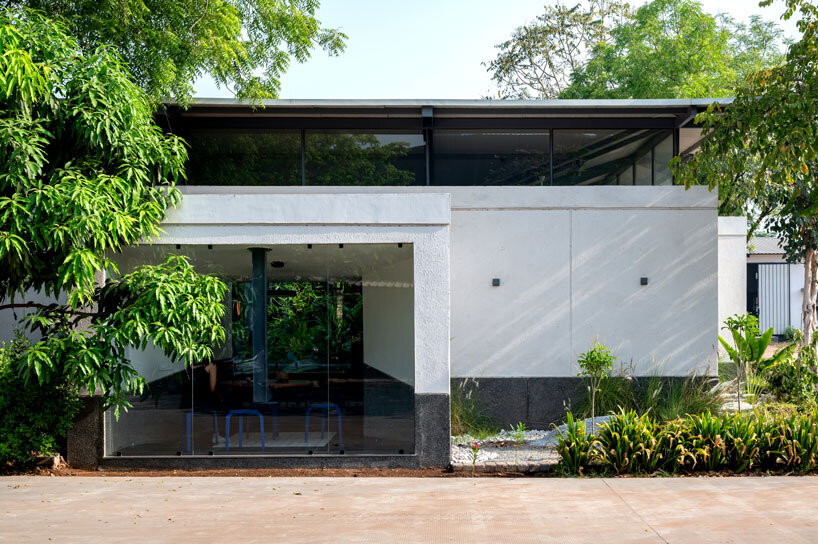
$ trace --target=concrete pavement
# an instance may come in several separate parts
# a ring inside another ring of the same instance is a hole
[[[100,477],[0,477],[0,542],[24,543],[31,542],[122,542],[181,543],[204,542],[325,543],[506,542],[686,542],[791,543],[818,542],[818,477],[566,479],[546,478],[345,478]]]

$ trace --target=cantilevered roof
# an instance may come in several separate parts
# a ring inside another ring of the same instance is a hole
[[[342,117],[408,119],[431,118],[437,119],[498,118],[502,119],[575,118],[615,119],[620,118],[673,119],[676,127],[690,126],[695,115],[714,102],[729,104],[733,98],[614,100],[488,100],[408,99],[279,99],[254,102],[245,100],[218,98],[195,98],[187,108],[180,108],[178,104],[168,103],[169,109],[174,110],[184,117]]]

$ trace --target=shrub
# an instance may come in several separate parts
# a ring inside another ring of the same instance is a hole
[[[818,411],[813,410],[805,414],[794,414],[788,417],[775,420],[768,420],[763,431],[762,446],[764,451],[763,460],[769,465],[776,468],[785,468],[799,472],[804,472],[815,470],[818,466],[818,427]]]
[[[711,385],[706,378],[699,376],[690,376],[683,379],[660,379],[656,380],[658,390],[654,392],[650,391],[650,381],[648,391],[645,396],[644,411],[649,411],[657,418],[667,421],[694,414],[698,414],[706,412],[718,413],[721,409],[723,392],[719,384]]]
[[[479,385],[477,380],[472,380],[475,386],[469,389],[468,385],[469,379],[465,379],[452,388],[450,404],[451,428],[452,436],[467,435],[481,439],[497,433],[499,429],[492,419],[483,413],[475,397],[474,392]]]
[[[658,469],[662,462],[662,438],[654,421],[644,413],[641,417],[633,411],[622,410],[617,414],[611,416],[605,423],[601,425],[596,435],[594,455],[603,465],[612,468],[617,474],[639,472],[652,472]]]
[[[76,389],[66,386],[40,386],[35,379],[25,380],[18,371],[18,356],[28,342],[20,334],[8,345],[0,345],[0,468],[22,468],[31,463],[39,455],[53,455],[59,451],[59,444],[71,426],[79,408],[79,401]]]
[[[595,398],[600,385],[610,374],[613,367],[613,363],[616,359],[607,347],[595,341],[592,347],[578,357],[578,364],[580,368],[579,376],[587,377],[589,381],[589,389],[591,397],[591,410],[592,428],[595,415]]]
[[[589,465],[592,443],[591,435],[586,434],[585,422],[582,420],[575,420],[570,412],[566,416],[566,431],[561,433],[558,439],[556,450],[560,457],[558,465],[558,470],[563,473],[581,475],[586,471]]]

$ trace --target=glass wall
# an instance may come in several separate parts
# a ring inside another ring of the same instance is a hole
[[[194,131],[186,138],[190,146],[187,183],[193,185],[227,185],[408,186],[417,185],[462,186],[623,185],[671,185],[673,177],[667,165],[673,156],[673,134],[671,130],[636,129],[452,130],[430,130],[427,137],[419,131],[319,130],[244,131],[212,130]]]
[[[187,165],[187,183],[193,185],[243,185],[247,186],[264,185],[270,186],[301,185],[301,148],[300,131],[251,131],[212,130],[194,132],[185,137],[190,147]]]
[[[432,184],[444,186],[481,185],[549,185],[549,131],[530,132],[512,131],[433,131]]]
[[[672,132],[668,130],[554,130],[553,185],[598,185],[602,184],[635,185],[670,184],[672,179],[666,165],[672,156]]]
[[[306,184],[311,185],[368,185],[387,186],[426,185],[425,160],[425,142],[422,134],[325,131],[306,131],[305,137],[306,171]]]
[[[186,254],[199,272],[217,274],[229,287],[224,303],[225,342],[215,347],[212,359],[185,369],[182,363],[173,363],[156,349],[132,350],[130,360],[147,382],[146,394],[130,399],[134,407],[115,420],[112,413],[106,414],[106,455],[213,455],[410,454],[414,452],[413,246],[409,244],[350,244],[344,245],[293,245],[252,248],[233,246],[146,246],[129,249],[117,258],[122,273],[140,264],[159,262],[168,252]]]

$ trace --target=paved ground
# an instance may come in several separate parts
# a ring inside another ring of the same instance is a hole
[[[9,477],[0,479],[0,542],[174,542],[288,542],[333,543],[476,542],[692,542],[787,543],[818,542],[818,477],[613,479],[499,478],[287,478]]]

